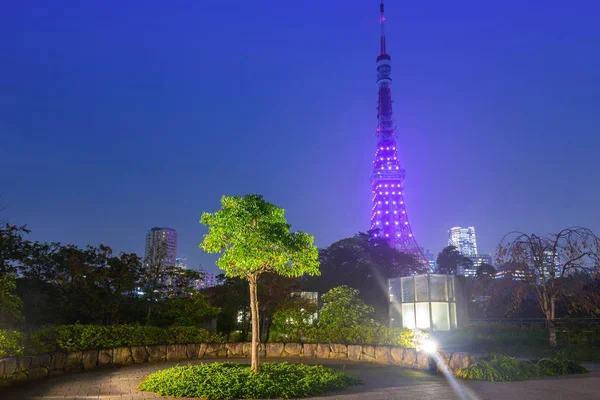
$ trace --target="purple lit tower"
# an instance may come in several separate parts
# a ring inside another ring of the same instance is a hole
[[[392,112],[391,81],[391,58],[386,51],[386,41],[384,29],[384,5],[382,0],[380,7],[380,14],[381,36],[380,41],[381,51],[377,59],[378,113],[377,137],[378,141],[371,181],[373,206],[372,210],[371,225],[375,237],[382,237],[389,240],[390,245],[403,252],[414,254],[425,267],[430,267],[415,239],[409,222],[404,200],[403,185],[405,178],[405,170],[401,167],[397,154],[395,127]]]

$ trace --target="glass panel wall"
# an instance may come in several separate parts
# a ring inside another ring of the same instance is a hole
[[[431,316],[432,323],[432,327],[434,331],[446,331],[450,330],[449,305],[447,302],[432,302],[431,305],[432,318]]]
[[[427,274],[406,277],[389,279],[388,283],[390,304],[390,327],[402,327],[410,329],[418,329],[440,331],[448,331],[457,327],[455,293],[456,289],[455,277],[450,275]]]

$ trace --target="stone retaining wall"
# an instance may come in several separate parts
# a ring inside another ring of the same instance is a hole
[[[251,343],[234,343],[220,344],[213,343],[209,344],[189,344],[124,347],[68,353],[58,352],[33,356],[24,356],[0,359],[0,385],[4,385],[55,376],[72,371],[85,371],[112,364],[118,365],[168,360],[188,360],[208,358],[232,358],[249,357],[251,352]],[[260,345],[259,358],[273,358],[331,359],[394,365],[419,369],[430,369],[430,359],[428,354],[412,349],[384,346],[331,344],[269,343]],[[475,359],[467,353],[449,353],[439,352],[440,357],[452,372],[475,364]]]

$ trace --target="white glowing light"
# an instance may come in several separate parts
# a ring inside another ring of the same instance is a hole
[[[425,339],[421,344],[420,348],[425,352],[431,354],[436,352],[438,346],[436,342],[430,339]]]

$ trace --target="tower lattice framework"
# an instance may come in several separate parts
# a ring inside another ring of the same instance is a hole
[[[398,158],[395,128],[392,110],[391,81],[391,58],[386,51],[386,39],[384,29],[384,6],[382,1],[380,5],[380,14],[381,35],[380,42],[381,50],[377,60],[378,111],[377,140],[377,146],[371,179],[372,197],[373,204],[371,222],[371,229],[375,231],[374,236],[388,240],[390,245],[398,250],[415,255],[423,266],[428,268],[429,266],[419,247],[412,231],[405,205],[403,185],[405,178],[405,171],[402,167]]]

